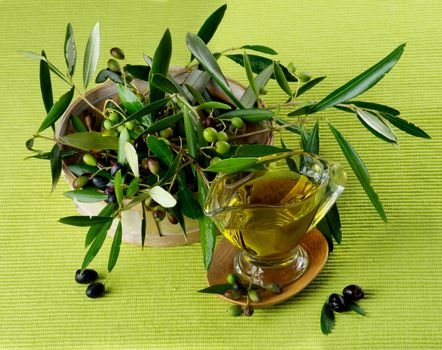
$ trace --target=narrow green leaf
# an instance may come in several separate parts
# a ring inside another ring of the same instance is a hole
[[[119,255],[122,238],[122,225],[121,220],[120,220],[117,227],[111,248],[108,263],[108,272],[111,272],[115,266],[116,263]]]
[[[68,71],[68,74],[72,77],[74,73],[76,64],[77,55],[75,41],[73,28],[71,23],[68,23],[66,31],[64,47],[64,51],[66,63]]]
[[[239,109],[228,112],[217,116],[218,119],[231,119],[235,117],[238,117],[249,123],[259,122],[262,121],[269,120],[273,118],[274,114],[271,110],[255,108],[251,108],[247,109]]]
[[[341,103],[347,105],[352,105],[365,109],[377,111],[391,115],[396,116],[400,115],[400,111],[388,106],[376,103],[371,102],[359,101],[345,101]]]
[[[210,51],[202,40],[196,35],[192,33],[187,33],[186,40],[187,46],[192,53],[197,59],[211,77],[233,102],[237,106],[240,108],[243,108],[243,106],[233,93],[230,88],[229,84],[222,73],[220,68],[216,60]]]
[[[276,55],[278,54],[276,51],[269,47],[261,45],[244,45],[240,47],[243,49],[247,49],[263,53],[272,55]]]
[[[130,183],[126,191],[126,197],[133,197],[139,190],[139,178],[134,178]]]
[[[210,172],[219,172],[228,174],[243,171],[251,167],[257,163],[257,159],[249,157],[241,157],[237,158],[224,159],[219,161],[209,166],[205,171]]]
[[[142,109],[144,107],[143,104],[138,98],[132,91],[131,89],[126,86],[119,84],[117,86],[117,91],[119,96],[120,102],[130,115],[135,113]]]
[[[306,92],[311,89],[318,84],[324,79],[326,78],[326,76],[322,76],[313,79],[304,84],[296,91],[295,96],[295,97],[299,97],[300,96]]]
[[[304,151],[307,152],[315,154],[319,154],[319,122],[316,122],[311,132],[306,141],[307,141],[305,145],[304,146]]]
[[[334,325],[335,319],[333,310],[330,307],[327,300],[327,302],[325,302],[322,309],[320,322],[321,330],[323,334],[328,335],[331,331]]]
[[[307,104],[287,114],[287,116],[299,116],[309,114],[312,107],[313,106],[315,106],[312,104]]]
[[[326,240],[328,245],[329,253],[331,253],[334,249],[333,237],[331,228],[329,226],[325,217],[316,225],[317,228],[322,234]]]
[[[181,206],[179,202],[177,202],[177,203],[174,207],[170,208],[170,209],[175,217],[176,217],[182,230],[184,235],[186,238],[187,240],[187,234],[186,229],[184,216],[183,215]]]
[[[52,86],[49,67],[48,63],[44,60],[40,60],[40,76],[39,74],[40,82],[40,88],[43,101],[45,107],[46,113],[50,113],[49,112],[53,105],[53,95]],[[45,51],[41,51],[41,56],[46,57]]]
[[[394,66],[400,58],[404,50],[405,44],[399,46],[387,56],[376,64],[336,90],[331,93],[315,105],[312,108],[309,113],[315,113],[342,102],[347,101],[361,94],[369,89],[379,82]]]
[[[79,163],[81,164],[70,164],[69,163],[68,168],[74,175],[79,176],[83,175],[85,173],[89,173],[94,174],[99,170],[98,167],[84,164]]]
[[[25,158],[25,159],[34,158],[39,159],[50,160],[51,158],[51,152],[45,152],[37,150],[34,151],[39,153],[36,154]],[[60,155],[62,159],[70,157],[78,153],[74,150],[61,150]]]
[[[274,68],[274,74],[277,82],[280,87],[289,97],[293,97],[293,93],[283,72],[278,62],[273,62]]]
[[[113,221],[110,221],[102,225],[100,229],[97,234],[97,235],[90,246],[88,251],[85,256],[83,261],[81,270],[82,270],[86,269],[95,257],[101,248],[105,240],[107,232],[111,226],[112,222]]]
[[[249,82],[251,88],[255,95],[256,99],[260,98],[259,97],[259,92],[255,83],[255,82],[251,66],[250,61],[247,54],[245,50],[244,51],[243,55],[244,57],[244,65],[246,72],[247,78]]]
[[[375,115],[365,110],[356,107],[355,110],[358,118],[365,127],[377,137],[385,141],[392,143],[397,143],[397,138],[387,124],[386,124],[380,119]]]
[[[156,101],[147,105],[140,109],[136,112],[127,117],[126,120],[115,126],[121,125],[128,121],[133,120],[137,120],[141,121],[142,118],[149,115],[154,113],[155,112],[160,109],[170,101],[170,97],[166,97],[166,98],[159,100]]]
[[[59,222],[67,225],[83,227],[96,225],[111,221],[114,219],[110,217],[94,216],[67,216],[69,217],[64,217],[60,219],[59,218]]]
[[[343,153],[355,174],[376,210],[385,223],[387,222],[387,218],[381,202],[380,201],[377,195],[371,186],[370,182],[370,178],[368,174],[367,170],[362,160],[356,152],[340,132],[329,123],[329,126],[337,141]]]
[[[51,172],[52,182],[52,186],[51,193],[54,191],[61,175],[62,165],[61,151],[58,145],[59,144],[55,144],[52,149],[50,155]]]
[[[124,144],[130,140],[130,136],[128,131],[125,127],[121,132],[118,139],[118,150],[117,159],[119,163],[124,164],[126,161],[126,156],[123,149]]]
[[[124,206],[122,210],[128,210],[139,204],[144,201],[150,197],[149,192],[142,192],[134,198],[129,203]]]
[[[207,102],[200,92],[191,85],[185,84],[185,86],[192,96],[195,101],[201,105]],[[210,81],[210,77],[207,73],[207,75],[209,78]],[[195,102],[193,101],[192,101],[193,103]]]
[[[265,87],[268,81],[273,73],[273,65],[271,64],[265,68],[256,76],[255,81],[256,90],[260,91],[261,88]],[[251,85],[246,89],[246,90],[240,100],[243,104],[245,108],[251,108],[256,104],[257,98]]]
[[[228,283],[225,284],[213,285],[209,287],[199,290],[198,292],[202,293],[217,294],[224,294],[224,292],[228,290],[233,288],[233,285]]]
[[[138,156],[136,151],[134,147],[130,142],[126,142],[123,146],[123,153],[124,153],[128,163],[135,177],[139,177],[139,171]]]
[[[69,198],[74,199],[80,202],[87,203],[91,203],[98,202],[106,200],[108,196],[106,194],[92,190],[87,189],[84,189],[80,190],[76,190],[65,192],[64,195],[65,196]]]
[[[228,110],[232,109],[230,105],[223,103],[215,101],[210,101],[208,102],[204,102],[199,105],[198,105],[194,108],[197,110],[203,110],[222,109]]]
[[[47,128],[54,124],[60,118],[64,112],[68,107],[73,97],[74,93],[74,86],[68,92],[61,96],[59,100],[52,106],[47,115],[41,124],[37,132],[39,133],[43,131]]]
[[[106,232],[108,228],[106,228],[108,224],[110,228],[110,226],[112,222],[107,222],[100,224],[91,226],[89,229],[85,238],[85,247],[89,246],[92,242],[103,229]],[[108,203],[100,212],[98,215],[100,217],[111,217],[113,214],[115,210],[115,203]]]
[[[342,240],[341,224],[340,217],[337,205],[337,203],[335,203],[331,208],[329,212],[326,214],[325,218],[329,227],[331,228],[331,234],[338,244],[341,244]]]
[[[185,108],[183,114],[184,126],[186,138],[187,147],[189,155],[193,158],[196,159],[198,154],[198,149],[196,135],[193,126],[192,120],[189,114],[189,112],[187,108]]]
[[[297,125],[293,125],[285,127],[286,130],[290,131],[299,135],[301,135],[301,127]],[[284,126],[289,124],[291,124],[280,118],[276,118],[275,121],[278,125]]]
[[[34,143],[34,139],[35,140],[33,136],[32,138],[27,140],[25,144],[26,148],[31,151],[34,151],[33,147]]]
[[[393,125],[399,129],[413,136],[429,139],[431,138],[425,131],[413,124],[397,116],[386,114],[382,114],[384,118],[390,122]]]
[[[177,122],[183,118],[183,112],[179,112],[175,114],[161,119],[152,124],[145,132],[146,133],[152,133],[160,131],[169,127],[173,127]]]
[[[182,165],[182,156],[181,151],[175,158],[175,159],[172,165],[168,167],[168,169],[164,175],[162,176],[160,181],[157,185],[163,185],[173,178],[173,176],[181,170],[180,166]]]
[[[121,173],[121,169],[116,172],[114,179],[114,188],[117,201],[120,208],[122,207],[123,199],[123,179]]]
[[[146,232],[146,228],[147,222],[145,205],[143,200],[142,207],[142,216],[141,233],[141,237],[142,249],[144,249],[145,244]]]
[[[136,78],[144,81],[148,81],[149,77],[150,67],[142,65],[133,65],[127,64],[124,66],[124,70],[131,75]]]
[[[291,150],[284,148],[276,147],[276,146],[256,144],[246,144],[236,147],[238,148],[234,151],[235,157],[259,157],[284,152],[288,152]]]
[[[155,186],[150,189],[149,194],[151,198],[163,207],[166,208],[170,208],[175,206],[177,202],[175,198],[168,192],[161,187],[159,186]]]
[[[107,68],[102,70],[97,74],[97,76],[95,80],[96,83],[102,83],[109,79],[118,84],[123,84],[124,82],[120,74],[117,73],[110,70],[110,69]]]
[[[73,115],[72,114],[71,119],[72,124],[77,132],[87,132],[87,130],[80,118],[77,116]]]
[[[171,150],[169,146],[163,141],[153,136],[149,136],[147,139],[147,142],[149,150],[162,161],[165,165],[169,167],[172,165],[173,161],[173,155]]]
[[[204,265],[207,272],[211,264],[214,250],[216,242],[216,238],[217,230],[215,225],[213,221],[208,217],[202,214],[199,218],[200,239],[203,257]],[[204,207],[207,197],[208,189],[204,182],[199,173],[197,174],[198,186],[198,198],[200,206]]]
[[[177,93],[179,91],[178,90],[173,82],[167,77],[159,73],[155,73],[152,77],[150,82],[152,86],[164,92],[171,94]]]
[[[149,75],[149,82],[150,86],[149,99],[151,103],[159,100],[164,98],[165,92],[152,85],[152,81],[154,73],[158,73],[163,75],[167,75],[169,68],[170,61],[172,52],[172,40],[171,35],[169,29],[166,30],[155,52],[151,68]]]
[[[215,33],[218,27],[221,22],[227,7],[227,5],[225,4],[221,6],[210,15],[205,21],[199,30],[197,34],[206,45],[211,39]]]
[[[252,70],[254,73],[258,74],[264,70],[264,69],[270,65],[274,66],[273,65],[273,60],[268,58],[254,55],[248,55],[251,64]],[[234,54],[225,56],[244,67],[243,54]],[[297,78],[289,72],[287,68],[280,64],[282,70],[287,81],[292,82],[296,82]],[[273,75],[271,78],[276,79]]]
[[[86,47],[84,56],[83,69],[83,80],[84,88],[86,89],[95,72],[97,65],[99,56],[100,48],[100,28],[99,23],[96,23],[90,34]]]
[[[366,316],[366,314],[365,310],[356,303],[357,302],[352,301],[352,302],[348,304],[349,309],[357,313],[362,316]]]
[[[25,57],[29,58],[33,60],[38,60],[38,61],[42,60],[48,63],[49,69],[65,82],[70,85],[71,85],[71,83],[58,68],[51,63],[46,57],[32,52],[26,51],[21,51],[21,54]]]
[[[60,137],[62,143],[75,148],[87,151],[94,150],[105,150],[109,149],[116,150],[118,149],[118,138],[113,136],[104,136],[99,132],[92,131],[88,132],[82,132],[70,134]]]
[[[204,214],[203,213],[201,208],[198,202],[195,198],[193,193],[186,184],[180,186],[178,193],[179,202],[180,202],[183,214],[188,217],[192,219],[197,219]]]
[[[143,52],[143,57],[145,61],[151,70],[152,64],[153,66],[153,61],[152,57],[151,57],[148,55],[144,53]]]

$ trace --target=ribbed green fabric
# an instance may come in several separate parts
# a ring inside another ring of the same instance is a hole
[[[144,249],[129,245],[122,246],[119,262],[107,284],[110,291],[103,299],[92,300],[84,296],[84,287],[75,283],[73,276],[84,256],[83,241],[85,230],[57,224],[57,218],[77,213],[70,200],[61,195],[69,187],[62,181],[51,196],[49,164],[44,161],[22,159],[29,155],[23,143],[38,127],[45,114],[39,91],[38,63],[20,57],[18,50],[39,51],[44,48],[49,58],[60,67],[64,66],[63,45],[66,24],[70,21],[74,27],[80,58],[75,79],[81,87],[81,62],[88,34],[95,22],[101,23],[102,50],[99,63],[102,68],[109,57],[106,50],[114,46],[122,47],[131,62],[142,63],[142,52],[152,54],[166,26],[171,30],[175,48],[172,60],[175,65],[185,65],[189,58],[184,39],[186,31],[196,31],[204,20],[222,1],[130,1],[130,6],[121,1],[17,1],[1,0],[0,5],[0,94],[1,98],[0,121],[0,348],[73,349],[410,349],[440,348],[442,339],[440,332],[442,304],[442,214],[442,152],[441,93],[442,87],[441,2],[437,0],[307,1],[229,1],[226,16],[210,46],[214,51],[248,43],[269,45],[279,52],[282,64],[291,61],[301,69],[329,77],[305,99],[318,99],[375,63],[403,42],[407,43],[405,54],[393,71],[362,99],[383,103],[400,109],[404,118],[422,127],[432,136],[432,140],[415,139],[399,131],[400,148],[395,148],[375,138],[351,115],[336,110],[320,114],[341,130],[365,161],[389,218],[388,226],[379,219],[346,163],[325,123],[321,124],[322,150],[324,157],[342,162],[349,171],[348,187],[339,201],[343,226],[343,244],[335,249],[322,273],[306,290],[282,305],[256,312],[253,317],[230,318],[225,314],[226,304],[215,297],[196,293],[206,284],[199,245],[167,249]],[[369,316],[338,315],[333,333],[326,337],[320,333],[319,318],[322,304],[330,293],[338,292],[349,283],[358,283],[365,287],[368,296],[361,303]],[[109,245],[107,241],[104,250],[91,265],[105,276]],[[234,64],[227,62],[226,74],[245,82],[245,73]],[[67,86],[53,78],[56,98],[67,91]],[[295,148],[298,142],[293,138],[288,143]],[[271,91],[277,92],[276,85],[270,85]],[[277,98],[268,98],[269,105]]]

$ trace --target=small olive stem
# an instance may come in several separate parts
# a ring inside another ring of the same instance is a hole
[[[301,105],[305,105],[305,102],[299,101],[291,101],[289,102],[288,102],[271,106],[266,106],[265,109],[274,110],[272,109],[289,106]]]
[[[105,117],[104,113],[93,105],[85,96],[84,93],[82,93],[75,85],[75,89],[79,95],[80,98],[88,104],[90,108],[91,108],[102,116]]]

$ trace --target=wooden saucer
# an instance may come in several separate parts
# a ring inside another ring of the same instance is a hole
[[[326,240],[319,230],[313,229],[305,235],[300,244],[306,251],[309,257],[309,266],[303,275],[296,280],[283,286],[283,292],[280,294],[272,294],[264,290],[260,292],[261,300],[259,303],[249,303],[255,307],[266,307],[280,303],[295,295],[304,289],[317,276],[324,266],[328,257],[328,245]],[[234,272],[233,263],[233,259],[238,250],[224,238],[217,245],[214,254],[211,266],[207,274],[207,278],[209,286],[220,284],[225,284],[227,275]],[[246,300],[234,300],[227,298],[223,295],[219,295],[222,299],[242,306],[246,304]]]

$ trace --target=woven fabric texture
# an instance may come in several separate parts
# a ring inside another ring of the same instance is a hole
[[[398,131],[400,147],[396,148],[375,138],[352,115],[335,110],[320,114],[339,128],[364,160],[371,175],[373,185],[383,202],[389,221],[385,225],[378,217],[345,160],[325,122],[321,123],[321,152],[325,158],[341,162],[349,172],[348,188],[339,200],[343,229],[343,243],[331,254],[323,271],[301,294],[278,306],[257,311],[252,318],[226,316],[227,304],[213,296],[196,293],[207,284],[199,244],[176,248],[142,250],[136,246],[123,244],[117,267],[106,282],[109,293],[103,298],[94,300],[84,297],[84,287],[75,283],[73,273],[81,264],[85,251],[83,244],[85,230],[58,224],[58,218],[77,214],[71,201],[61,194],[69,188],[63,180],[50,196],[50,169],[47,161],[23,159],[30,154],[23,144],[37,129],[45,115],[39,89],[38,63],[20,57],[19,50],[39,52],[42,48],[57,66],[64,67],[63,48],[66,24],[72,22],[80,58],[75,80],[80,87],[82,57],[89,32],[97,20],[101,26],[101,53],[98,66],[105,67],[110,47],[122,47],[131,62],[143,64],[143,52],[152,55],[166,27],[170,28],[174,44],[173,65],[185,65],[189,58],[184,39],[187,31],[195,32],[207,16],[223,2],[217,1],[135,0],[126,3],[119,1],[0,0],[0,99],[0,349],[310,349],[435,349],[441,347],[442,303],[442,201],[442,122],[442,44],[442,2],[409,0],[229,1],[224,20],[210,45],[214,51],[249,43],[267,45],[278,51],[282,63],[293,62],[298,68],[328,77],[305,98],[319,99],[372,65],[402,43],[408,43],[402,59],[383,81],[363,96],[363,100],[383,103],[400,109],[404,118],[423,128],[432,136],[431,140],[417,139]],[[333,333],[322,336],[319,325],[320,311],[328,295],[354,282],[366,288],[367,298],[360,303],[367,311],[367,317],[347,314],[338,315]],[[92,265],[105,279],[110,239]],[[226,62],[225,74],[246,83],[245,73],[233,63]],[[53,77],[53,86],[56,99],[68,90],[66,85]],[[296,148],[299,141],[292,136],[287,144]],[[271,95],[278,91],[276,84],[270,84]],[[39,142],[38,148],[48,148],[49,144]],[[269,97],[268,104],[276,102],[276,98]]]

